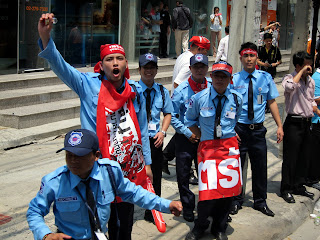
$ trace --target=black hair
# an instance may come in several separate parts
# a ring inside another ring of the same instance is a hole
[[[273,37],[271,33],[265,33],[264,35],[264,39],[272,39]]]
[[[179,4],[183,4],[183,1],[175,1],[178,2]]]
[[[239,54],[241,54],[241,52],[243,49],[247,49],[248,48],[253,50],[258,51],[257,46],[257,45],[251,42],[245,42],[247,43],[243,43],[241,46],[240,51],[239,49]]]
[[[296,53],[293,56],[293,64],[296,68],[297,65],[302,66],[304,65],[305,58],[307,60],[312,60],[312,57],[305,51],[300,51]]]
[[[213,12],[217,11],[215,10],[217,9],[221,10],[218,8],[220,7],[214,7],[214,11]]]
[[[225,28],[225,32],[229,34],[229,28],[231,27],[227,26]]]

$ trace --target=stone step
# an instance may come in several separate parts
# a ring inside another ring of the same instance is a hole
[[[33,127],[22,129],[7,128],[1,127],[0,130],[0,150],[2,150],[27,144],[29,144],[42,139],[49,138],[53,139],[57,136],[64,134],[71,130],[81,128],[80,118],[71,118],[73,119],[64,120]]]
[[[68,99],[72,99],[78,97],[76,93],[71,90],[68,86],[60,82],[60,84],[56,85],[45,86],[29,88],[9,90],[1,92],[0,99],[0,109],[5,109],[18,107],[37,104],[52,102]]]
[[[47,86],[61,84],[61,80],[51,71],[44,71],[40,72],[34,72],[30,73],[18,74],[0,75],[0,92],[9,90],[18,89],[23,89],[43,86]],[[158,60],[158,74],[162,73],[173,72],[174,65],[176,61],[175,59],[167,58]],[[136,80],[139,79],[138,62],[129,63],[129,71],[132,78]],[[76,68],[81,72],[93,72],[93,67],[85,67],[83,68]],[[209,59],[209,64],[212,64],[214,62],[214,58],[211,56]]]
[[[79,99],[75,98],[76,99],[71,99],[55,102],[39,104],[8,109],[0,110],[0,120],[1,126],[15,128],[20,129],[32,127],[63,120],[75,118],[79,117],[80,107],[80,103]]]

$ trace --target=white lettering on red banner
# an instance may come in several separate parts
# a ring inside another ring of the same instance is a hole
[[[241,194],[242,182],[242,178],[240,154],[236,137],[233,138],[204,141],[200,143],[198,151],[198,164],[199,186],[199,201],[215,199],[235,196]]]

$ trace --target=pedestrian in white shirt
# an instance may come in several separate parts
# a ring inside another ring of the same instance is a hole
[[[211,24],[210,28],[211,32],[211,40],[213,51],[213,55],[217,54],[216,53],[216,46],[215,48],[216,38],[218,46],[221,39],[221,32],[222,22],[223,18],[221,13],[219,13],[219,7],[214,7],[213,15],[212,13],[210,16]]]
[[[226,26],[225,28],[225,32],[226,36],[223,38],[221,40],[219,44],[217,55],[215,61],[216,63],[220,61],[220,60],[225,61],[227,62],[228,58],[228,52],[229,34],[229,26]]]

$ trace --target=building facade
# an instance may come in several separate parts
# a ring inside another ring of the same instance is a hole
[[[142,52],[152,52],[158,55],[159,41],[159,35],[151,25],[145,28],[142,17],[155,15],[160,1],[156,0],[19,0],[15,1],[9,0],[2,0],[0,4],[0,74],[11,74],[46,69],[50,67],[41,59],[37,57],[39,50],[37,43],[38,37],[37,28],[38,20],[42,13],[53,12],[58,21],[53,27],[52,36],[58,49],[67,62],[76,67],[93,66],[99,60],[99,51],[100,45],[108,43],[119,43],[124,46],[129,61],[135,61]],[[190,8],[194,21],[193,27],[190,31],[190,35],[201,35],[210,38],[210,16],[215,6],[219,7],[223,17],[223,29],[229,22],[231,0],[185,0],[184,4]],[[281,49],[290,49],[294,24],[295,0],[277,0],[276,18],[282,25],[280,32],[281,36],[279,45]],[[176,0],[164,0],[163,2],[168,5],[169,13],[172,14],[172,10],[176,5]],[[174,34],[172,33],[170,39],[169,46],[170,54],[174,55]]]

